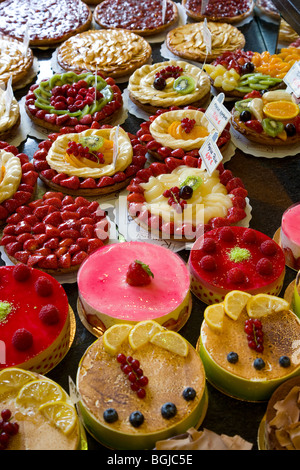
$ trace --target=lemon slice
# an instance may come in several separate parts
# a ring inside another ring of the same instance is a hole
[[[281,298],[267,294],[262,294],[262,293],[254,296],[248,300],[246,308],[249,316],[253,318],[257,318],[271,313],[276,312],[284,311],[289,309],[289,303],[285,300]]]
[[[225,298],[224,299],[224,308],[225,312],[231,319],[236,320],[237,320],[242,311],[245,307],[248,301],[251,297],[251,294],[241,291],[235,290],[226,294]]]
[[[18,394],[16,401],[21,405],[28,407],[34,406],[39,406],[44,403],[49,402],[53,402],[62,400],[66,397],[65,393],[59,385],[49,380],[45,379],[41,379],[30,382],[22,387]]]
[[[205,309],[204,314],[204,318],[208,326],[212,329],[217,332],[219,332],[222,330],[225,312],[224,306],[223,302],[218,304],[214,304],[210,305]]]
[[[118,324],[114,325],[106,330],[103,336],[103,344],[104,348],[109,354],[114,355],[117,353],[121,345],[128,337],[130,330],[134,327],[130,324],[124,324]]]
[[[154,321],[150,320],[146,320],[138,323],[133,327],[129,334],[128,339],[131,348],[135,350],[149,342],[152,337],[158,332],[163,330],[163,327],[158,323]]]
[[[165,330],[157,333],[150,339],[150,342],[162,348],[179,355],[185,357],[188,355],[189,350],[187,341],[178,333],[170,330]]]
[[[65,434],[67,435],[71,433],[75,427],[77,420],[77,415],[74,406],[70,404],[63,401],[58,401],[54,402],[46,403],[39,407],[39,412],[48,420]]]
[[[11,394],[13,393],[17,394],[23,386],[29,382],[36,380],[36,376],[30,372],[17,368],[9,368],[3,369],[0,373],[0,396],[7,393]]]

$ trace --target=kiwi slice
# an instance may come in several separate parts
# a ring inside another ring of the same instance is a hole
[[[184,75],[179,77],[174,81],[173,88],[175,90],[179,93],[184,95],[193,92],[195,89],[195,82],[193,78],[192,77],[184,76]]]
[[[100,150],[103,145],[104,141],[104,138],[100,136],[83,136],[85,137],[80,137],[79,142],[80,143],[85,147],[87,147],[92,151],[96,151]]]
[[[279,134],[284,130],[284,126],[282,122],[276,121],[272,119],[266,118],[262,120],[262,125],[265,132],[272,137],[276,137]]]
[[[200,177],[196,176],[188,176],[183,182],[180,186],[181,188],[185,186],[190,186],[194,191],[199,188],[202,183],[202,179]]]
[[[245,110],[247,110],[249,106],[252,99],[253,98],[249,98],[247,99],[241,100],[236,102],[235,105],[235,109],[240,113]]]

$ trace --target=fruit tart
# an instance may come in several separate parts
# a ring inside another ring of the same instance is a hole
[[[195,109],[192,107],[185,107],[183,110],[173,105],[170,109],[164,110],[158,110],[156,114],[150,117],[148,121],[141,123],[140,128],[137,132],[137,136],[143,145],[145,145],[148,153],[157,159],[164,160],[168,157],[173,157],[182,159],[186,156],[199,157],[199,150],[211,132],[209,124],[204,114],[205,110],[202,108]],[[230,141],[231,137],[229,130],[230,125],[229,123],[216,141],[220,151],[224,151]]]
[[[30,46],[53,46],[65,40],[74,34],[87,30],[90,26],[92,21],[92,13],[89,7],[80,0],[65,0],[58,6],[56,0],[20,0],[16,2],[13,0],[5,0],[0,3],[0,14],[1,20],[0,29],[0,33],[22,41],[26,31],[26,26],[28,23],[29,43]]]
[[[251,228],[232,226],[234,227],[221,227],[207,232],[196,240],[190,252],[188,264],[191,275],[191,285],[192,291],[203,303],[210,304],[223,301],[227,293],[233,290],[240,290],[252,294],[264,293],[278,295],[282,289],[285,273],[285,260],[283,251],[278,244],[266,235]]]
[[[19,367],[37,372],[46,373],[59,363],[69,350],[71,333],[70,311],[67,296],[61,284],[51,276],[37,269],[31,268],[24,264],[20,263],[15,266],[4,266],[0,267],[1,278],[0,327],[1,339],[5,344],[5,360],[0,365],[0,370],[10,367]]]
[[[125,322],[132,324],[145,320],[154,320],[169,329],[177,331],[186,323],[191,311],[190,276],[185,264],[179,256],[166,248],[144,242],[122,242],[124,243],[111,244],[96,251],[83,263],[78,273],[77,278],[79,297],[79,304],[86,321],[102,333],[112,325]],[[117,290],[118,296],[113,296]]]
[[[274,4],[271,0],[256,0],[255,6],[259,9],[260,12],[275,19],[279,19],[280,17],[279,11],[277,9]]]
[[[211,62],[223,53],[227,51],[231,52],[244,47],[245,43],[245,37],[237,28],[230,24],[226,23],[212,22],[208,22],[207,26],[211,34],[211,52],[206,55],[206,44],[203,35],[203,28],[204,22],[200,22],[198,23],[189,23],[171,30],[167,35],[166,42],[167,48],[174,54],[184,59],[191,60],[198,62],[202,62],[206,59],[206,62]]]
[[[7,103],[6,92],[0,87],[0,139],[4,140],[10,137],[15,131],[19,127],[20,121],[20,110],[19,105],[17,101],[13,95],[10,104]]]
[[[181,107],[191,105],[198,107],[205,107],[209,101],[210,95],[210,81],[208,75],[196,66],[183,61],[171,60],[149,65],[145,65],[138,69],[130,76],[128,84],[129,97],[138,107],[151,114],[154,114],[159,109],[169,108],[171,106],[176,106]]]
[[[198,21],[203,21],[205,18],[209,21],[213,21],[231,23],[236,23],[242,21],[249,16],[250,16],[254,8],[254,0],[223,0],[216,2],[208,2],[203,13],[201,12],[202,6],[202,0],[182,0],[182,4],[186,11],[188,16]]]
[[[201,159],[189,156],[182,159],[171,157],[166,158],[164,162],[153,162],[149,167],[138,172],[127,188],[130,192],[127,198],[129,215],[141,226],[164,239],[192,240],[207,230],[226,225],[238,225],[247,221],[247,203],[246,198],[247,192],[241,179],[233,176],[231,170],[225,170],[221,163],[211,175],[201,167]]]
[[[80,450],[86,448],[85,436],[82,431],[75,405],[62,387],[55,382],[41,374],[15,367],[11,367],[0,372],[0,408],[2,428],[0,450],[14,450],[18,451],[25,450]]]
[[[41,198],[19,207],[7,220],[0,243],[11,262],[15,264],[20,262],[52,275],[64,274],[76,271],[87,256],[107,242],[109,237],[109,224],[105,212],[100,209],[99,203],[95,201],[91,202],[80,196],[73,198],[72,196],[57,192],[48,191]]]
[[[231,291],[225,298],[224,302],[210,305],[206,307],[202,324],[197,348],[204,364],[207,380],[223,393],[235,398],[252,402],[266,401],[280,384],[295,376],[300,376],[299,342],[300,326],[299,318],[289,309],[289,303],[281,298],[265,294],[252,295],[241,291]]]
[[[124,29],[102,29],[100,30],[90,30],[72,37],[64,42],[57,50],[57,59],[60,66],[65,70],[80,73],[87,71],[94,73],[99,70],[104,76],[116,78],[123,77],[131,74],[138,68],[145,64],[150,60],[152,52],[150,44],[141,36]]]
[[[277,90],[264,93],[262,96],[257,90],[255,96],[253,91],[250,98],[246,95],[245,99],[236,102],[232,112],[232,125],[235,130],[250,140],[261,144],[270,145],[283,146],[297,144],[300,140],[300,123],[299,106],[295,103],[291,94],[283,90]]]
[[[118,28],[129,30],[134,33],[144,36],[149,36],[161,33],[175,24],[178,20],[178,9],[176,3],[171,0],[167,0],[165,13],[163,10],[162,2],[158,0],[104,0],[94,9],[94,18],[96,23],[102,28],[111,29]]]
[[[204,369],[198,353],[182,336],[175,332],[166,329],[154,321],[138,322],[135,326],[125,323],[110,328],[86,350],[80,362],[77,374],[77,388],[80,395],[79,407],[85,428],[97,441],[110,448],[121,450],[136,450],[153,449],[157,440],[168,438],[187,431],[191,427],[199,427],[204,418],[207,408],[207,394]],[[97,391],[101,383],[101,395]]]
[[[123,103],[121,91],[114,81],[111,77],[105,78],[100,73],[94,74],[90,72],[79,74],[72,72],[68,72],[60,74],[54,74],[51,78],[44,80],[37,84],[31,86],[25,98],[25,110],[34,123],[47,129],[55,132],[66,126],[76,128],[83,126],[88,127],[94,127],[117,120],[121,112]]]
[[[85,129],[84,125],[82,132],[76,132],[71,128],[63,127],[60,133],[49,134],[48,139],[39,144],[39,148],[33,156],[34,167],[43,182],[52,189],[72,195],[95,196],[115,192],[127,186],[133,177],[146,163],[146,150],[135,135],[126,132],[120,127],[105,125],[98,129]]]
[[[255,71],[262,74],[266,75],[270,75],[271,77],[283,79],[295,62],[300,60],[300,52],[299,48],[295,47],[285,47],[280,50],[277,54],[271,54],[267,51],[261,52],[263,53],[254,52],[251,60],[255,67]]]
[[[33,64],[33,54],[32,49],[28,47],[25,55],[24,46],[22,42],[16,39],[4,35],[0,35],[0,60],[1,64],[0,81],[6,84],[11,76],[12,78],[12,86],[21,85],[24,79],[27,75],[31,68]]]
[[[1,225],[5,224],[8,217],[15,212],[17,208],[29,202],[33,197],[36,187],[38,176],[38,174],[35,170],[33,164],[29,162],[29,158],[25,153],[21,153],[16,147],[4,141],[0,141],[1,176],[0,181],[0,223]]]

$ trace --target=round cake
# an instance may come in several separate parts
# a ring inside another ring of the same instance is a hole
[[[206,304],[210,304],[222,301],[227,293],[232,290],[241,290],[253,294],[264,293],[276,295],[281,291],[285,274],[285,261],[283,251],[277,243],[264,234],[253,229],[235,226],[233,227],[221,227],[207,232],[195,242],[191,250],[188,264],[191,275],[191,288],[193,293]]]
[[[182,259],[168,249],[145,242],[125,242],[109,245],[98,250],[85,260],[78,273],[77,279],[79,294],[79,299],[86,319],[89,324],[99,328],[103,331],[117,323],[129,323],[134,324],[143,320],[155,320],[166,327],[177,330],[182,327],[188,318],[190,313],[191,302],[189,273]]]
[[[281,246],[285,255],[286,261],[289,267],[299,270],[300,268],[300,235],[299,231],[300,221],[300,203],[297,203],[288,208],[284,213],[281,221],[280,240]]]
[[[41,373],[46,373],[62,360],[70,347],[70,314],[67,296],[61,284],[51,276],[36,269],[30,268],[22,263],[15,266],[0,267],[0,288],[1,292],[0,315],[0,335],[3,354],[1,354],[0,369],[11,367],[19,367]]]
[[[198,346],[205,369],[207,380],[223,393],[238,399],[255,402],[268,400],[275,389],[282,383],[292,377],[300,374],[299,336],[300,332],[300,320],[289,308],[289,303],[284,299],[264,294],[251,295],[245,292],[233,291],[226,296],[224,302],[210,305],[205,309]]]
[[[81,434],[81,428],[75,407],[67,393],[55,382],[42,375],[19,368],[13,367],[0,371],[0,411],[1,417],[0,450],[79,450],[85,447],[85,436]]]
[[[207,407],[207,399],[204,368],[197,352],[186,340],[177,333],[163,328],[157,322],[140,322],[133,327],[127,324],[113,326],[100,338],[89,347],[80,362],[77,377],[77,387],[80,397],[79,408],[87,431],[97,440],[109,448],[124,450],[136,450],[153,449],[157,441],[185,432],[191,427],[199,427],[204,418]]]

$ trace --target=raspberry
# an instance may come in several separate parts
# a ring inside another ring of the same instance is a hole
[[[30,268],[24,264],[20,263],[15,266],[13,270],[13,275],[16,281],[21,282],[27,281],[31,274]]]
[[[33,342],[33,338],[32,333],[25,329],[26,328],[23,328],[16,330],[12,338],[12,343],[15,348],[20,351],[25,351],[27,350],[32,346]]]
[[[230,283],[237,284],[244,284],[246,280],[246,276],[244,272],[239,268],[235,267],[237,268],[232,268],[228,273],[228,280]]]
[[[60,319],[60,315],[59,310],[55,306],[51,304],[46,304],[48,305],[43,306],[40,311],[39,314],[39,318],[44,324],[49,325],[53,325],[58,323]]]
[[[216,263],[214,259],[211,255],[207,255],[203,257],[200,262],[200,266],[203,270],[208,271],[214,271],[216,268]]]
[[[221,229],[220,228],[219,235],[219,239],[227,242],[231,242],[234,241],[234,234],[231,228],[226,226]]]
[[[45,297],[47,297],[51,295],[53,291],[53,287],[51,281],[46,277],[41,277],[36,281],[35,286],[36,291],[40,296]]]
[[[212,238],[206,238],[203,240],[202,249],[207,253],[212,253],[216,251],[216,243],[214,239]]]
[[[263,254],[267,256],[273,256],[277,252],[277,248],[276,243],[272,240],[266,240],[261,244],[260,249]]]
[[[259,274],[264,276],[271,275],[273,271],[273,266],[271,262],[271,261],[266,258],[262,258],[257,262],[256,269],[256,270]]]
[[[253,244],[256,243],[256,233],[251,229],[246,229],[242,237],[242,239],[245,243],[249,244]]]

